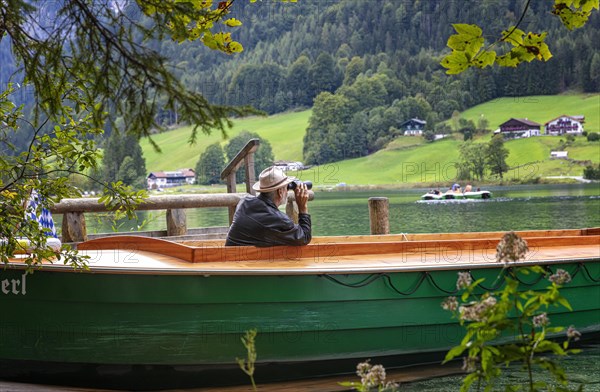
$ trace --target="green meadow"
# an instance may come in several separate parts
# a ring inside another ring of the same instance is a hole
[[[490,129],[499,129],[499,125],[511,118],[525,118],[540,123],[543,127],[545,123],[562,115],[585,115],[585,121],[584,128],[589,132],[600,132],[600,94],[563,94],[565,95],[543,96],[511,97],[499,98],[471,108],[461,113],[461,117],[472,120],[477,124],[477,120],[483,115],[489,122]]]
[[[192,127],[184,127],[151,136],[153,141],[162,149],[158,153],[151,145],[149,139],[144,139],[140,142],[146,161],[146,166],[148,171],[174,170],[184,168],[195,168],[201,154],[208,145],[218,142],[225,146],[230,138],[245,130],[257,133],[271,144],[276,160],[302,161],[302,153],[303,139],[310,115],[311,109],[299,112],[291,112],[264,117],[253,117],[233,120],[234,126],[227,131],[226,137],[218,132],[214,132],[210,135],[199,134],[195,144],[190,144],[189,141],[192,134]]]
[[[427,144],[421,137],[402,136],[391,142],[385,149],[368,156],[313,167],[294,174],[305,180],[310,180],[319,186],[330,187],[340,183],[351,185],[365,185],[410,186],[448,183],[456,178],[456,165],[459,160],[460,133],[452,137]],[[507,141],[505,145],[510,153],[507,161],[512,170],[506,174],[504,180],[519,182],[534,182],[549,176],[581,176],[583,171],[582,161],[600,162],[600,142],[591,143],[581,136],[566,147],[570,160],[550,160],[550,152],[556,150],[566,138],[557,136],[543,136],[531,138]],[[511,118],[526,118],[543,124],[561,115],[586,115],[585,129],[589,132],[598,132],[600,128],[600,95],[571,94],[573,95],[539,96],[497,99],[472,108],[462,113],[461,117],[474,120],[484,114],[493,130],[503,122]],[[234,127],[228,131],[229,138],[244,130],[256,132],[271,143],[276,160],[302,161],[302,145],[311,110],[285,113],[267,117],[256,117],[234,120]],[[163,153],[156,153],[147,140],[141,141],[148,171],[171,170],[188,167],[194,168],[203,150],[209,145],[218,141],[224,145],[228,142],[220,134],[200,135],[196,144],[190,145],[188,141],[191,134],[191,127],[185,127],[153,136],[154,141],[161,147]],[[478,138],[475,142],[487,142],[491,137],[491,133]],[[497,183],[499,179],[488,179],[488,182]]]
[[[459,149],[462,142],[452,137],[431,143],[425,144],[418,147],[394,150],[381,150],[369,156],[329,164],[309,169],[298,173],[303,180],[310,180],[321,186],[328,187],[341,183],[349,185],[388,185],[400,187],[408,185],[442,185],[455,181],[457,173],[456,166],[459,161]],[[545,177],[556,176],[582,176],[584,166],[576,162],[563,160],[550,159],[550,152],[556,149],[562,138],[557,136],[548,137],[544,136],[532,138],[507,141],[505,145],[510,152],[507,162],[512,169],[504,175],[504,181],[525,182],[536,182]],[[600,142],[589,143],[584,137],[578,137],[567,149],[572,160],[600,162]],[[487,179],[487,183],[496,183],[499,179]]]

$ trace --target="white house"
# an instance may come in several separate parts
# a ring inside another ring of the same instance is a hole
[[[294,162],[286,161],[278,161],[274,163],[275,166],[285,171],[296,171],[305,169],[305,167],[303,163],[298,161]]]
[[[568,157],[568,151],[551,151],[551,155],[550,153],[552,159],[567,159]]]
[[[402,134],[409,136],[421,136],[423,133],[426,125],[426,121],[417,118],[413,118],[402,123],[399,127],[404,133]]]
[[[190,169],[182,169],[175,171],[166,171],[152,172],[148,175],[147,180],[148,189],[162,188],[195,183],[195,174],[194,170]]]
[[[512,118],[507,121],[499,125],[500,132],[504,137],[506,139],[521,138],[525,138],[535,136],[540,136],[540,131],[541,125],[537,123],[526,118]]]
[[[581,115],[573,116],[561,115],[561,116],[547,122],[545,125],[546,135],[561,135],[565,134],[580,135],[584,131],[583,124],[585,121],[585,117]]]

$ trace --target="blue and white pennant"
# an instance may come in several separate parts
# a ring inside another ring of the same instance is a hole
[[[36,211],[38,207],[41,203],[40,197],[36,191],[33,191],[28,202],[26,213],[26,218],[28,218],[39,223],[40,227],[44,230],[47,236],[57,238],[56,230],[52,216],[51,212],[47,208],[43,207],[41,208],[41,212],[40,216],[36,215]]]

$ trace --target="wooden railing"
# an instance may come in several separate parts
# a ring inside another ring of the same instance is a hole
[[[229,163],[221,173],[221,179],[226,181],[227,193],[236,193],[236,174],[241,165],[245,163],[246,192],[255,196],[255,192],[252,186],[255,182],[255,177],[254,154],[260,145],[260,139],[250,139],[247,143],[236,155]],[[235,206],[229,208],[229,221],[231,225],[235,211]]]
[[[151,196],[146,199],[138,206],[136,210],[166,210],[166,231],[142,232],[136,232],[137,235],[144,235],[158,237],[169,237],[175,240],[186,236],[190,239],[207,234],[212,237],[224,237],[228,227],[200,229],[188,229],[185,208],[203,208],[220,207],[235,208],[239,201],[248,194],[244,193],[217,193],[215,194],[198,194]],[[78,199],[64,199],[49,209],[54,214],[63,214],[62,227],[62,242],[69,243],[87,241],[88,237],[85,218],[85,213],[94,213],[111,211],[97,198],[80,198]],[[297,214],[294,210],[295,198],[293,192],[289,192],[286,211],[291,218],[297,220]],[[106,233],[101,236],[132,234],[130,233]],[[314,192],[309,192],[309,200],[314,200]]]
[[[235,207],[239,201],[245,194],[222,193],[220,194],[200,194],[178,195],[150,196],[138,206],[136,210],[167,210],[166,223],[167,229],[165,233],[154,233],[158,236],[184,236],[188,234],[187,221],[185,208]],[[108,208],[96,198],[80,198],[78,199],[65,199],[51,207],[50,211],[54,214],[63,214],[62,227],[62,242],[82,242],[88,239],[85,217],[84,213],[99,212],[109,212]]]

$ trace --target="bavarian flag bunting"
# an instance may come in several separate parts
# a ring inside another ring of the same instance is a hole
[[[56,230],[52,216],[51,212],[47,208],[43,206],[41,198],[35,190],[31,194],[26,211],[26,218],[30,219],[39,223],[40,227],[43,229],[47,236],[57,238]],[[37,215],[38,211],[41,214]]]

